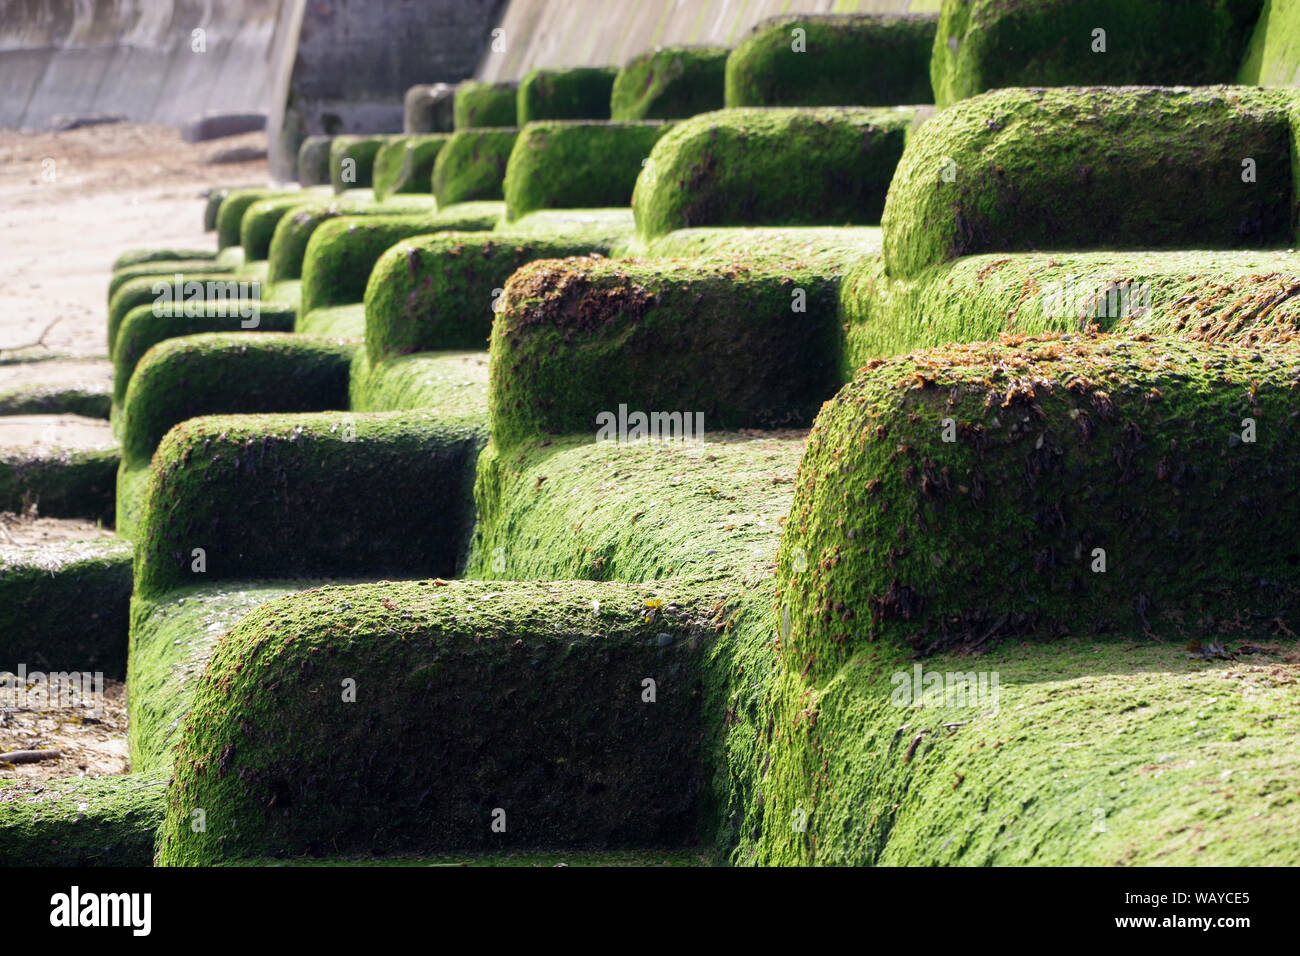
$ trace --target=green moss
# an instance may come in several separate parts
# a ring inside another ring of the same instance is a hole
[[[111,302],[113,296],[120,287],[131,279],[148,276],[156,278],[172,278],[176,273],[199,272],[210,274],[229,274],[235,270],[229,266],[218,266],[211,257],[197,259],[153,260],[122,266],[115,271],[108,284],[108,301]]]
[[[305,314],[320,307],[362,301],[372,267],[384,252],[402,239],[437,231],[433,214],[406,216],[344,217],[323,223],[314,232],[305,251],[302,274],[302,307]]]
[[[865,261],[847,274],[840,294],[846,329],[845,379],[870,359],[953,342],[989,340],[1003,333],[1079,332],[1091,327],[1125,333],[1178,334],[1207,341],[1229,341],[1244,344],[1289,341],[1300,326],[1300,305],[1286,292],[1300,277],[1288,252],[1221,251],[1159,252],[988,254],[965,257],[925,269],[914,279],[890,279],[879,257]]]
[[[240,244],[242,218],[244,213],[254,202],[280,195],[282,191],[262,188],[231,190],[221,202],[217,215],[217,229],[218,251]]]
[[[414,852],[470,847],[683,846],[694,842],[696,797],[703,783],[696,736],[680,732],[699,720],[698,674],[691,665],[707,626],[701,599],[671,586],[424,581],[322,588],[261,606],[242,620],[218,646],[198,687],[182,736],[157,857],[162,865],[195,864],[250,856]],[[680,595],[678,609],[647,620],[645,600]],[[189,822],[196,806],[207,811],[207,831],[195,834]],[[641,699],[647,676],[657,684],[654,704]],[[491,828],[496,807],[506,812],[506,832]],[[356,703],[345,702],[348,682],[356,684]]]
[[[616,208],[577,208],[540,210],[526,214],[508,223],[504,218],[497,222],[496,231],[504,235],[543,238],[570,238],[578,236],[596,244],[593,248],[609,246],[612,256],[620,254],[615,250],[630,241],[634,231],[634,219],[630,207],[625,206]]]
[[[697,257],[726,258],[759,255],[791,256],[806,261],[818,261],[844,270],[866,258],[879,253],[883,241],[880,227],[861,227],[705,227],[677,230],[638,246],[637,253],[654,257],[693,258]]]
[[[629,122],[647,119],[679,119],[722,108],[724,104],[725,71],[729,49],[718,46],[675,46],[648,50],[628,61],[618,72],[613,84],[610,99],[610,116],[614,121]]]
[[[387,251],[375,265],[366,292],[366,348],[373,362],[387,356],[434,350],[483,348],[486,343],[508,279],[518,268],[536,260],[581,254],[610,252],[611,240],[598,222],[589,237],[577,230],[550,236],[544,234],[516,236],[506,232],[482,233],[450,233],[405,240]]]
[[[514,128],[493,128],[489,129],[457,130],[438,154],[432,176],[432,189],[440,207],[476,200],[499,200],[503,198],[503,184],[508,160],[519,131]]]
[[[989,90],[1011,87],[1166,85],[1201,86],[1234,81],[1262,3],[1258,0],[1153,0],[1137,4],[1121,0],[1091,0],[1087,4],[1062,0],[944,0],[930,68],[936,103],[942,107]],[[1094,48],[1101,39],[1094,30],[1104,29],[1104,53]]]
[[[372,366],[364,352],[358,352],[350,378],[350,405],[356,411],[392,411],[414,409],[429,409],[436,412],[440,420],[485,427],[487,422],[488,355],[486,351],[440,351],[394,357]]]
[[[377,152],[389,138],[376,136],[335,136],[330,143],[329,164],[330,182],[337,194],[353,188],[368,188],[372,186],[373,166]]]
[[[136,595],[146,599],[195,581],[315,576],[453,574],[463,553],[472,519],[469,502],[474,462],[481,439],[481,430],[443,422],[431,412],[333,413],[309,415],[215,416],[187,420],[167,433],[156,453],[137,534]],[[194,571],[195,548],[205,549],[206,571]]]
[[[211,250],[183,248],[155,248],[151,247],[128,250],[119,255],[114,261],[111,268],[114,273],[126,268],[152,262],[187,260],[213,260],[216,254]]]
[[[382,200],[388,195],[402,193],[430,193],[433,167],[437,156],[449,138],[449,134],[432,134],[428,135],[395,138],[384,144],[376,155],[373,167],[373,182],[376,199]]]
[[[817,109],[740,109],[705,114],[679,123],[658,141],[637,183],[633,203],[639,235],[649,238],[686,227],[738,225],[837,225],[878,223],[889,183],[899,159],[914,110],[821,108]],[[799,157],[792,167],[790,156]]]
[[[725,64],[725,102],[728,107],[757,106],[880,106],[900,104],[926,104],[933,101],[928,72],[936,33],[936,17],[928,15],[846,15],[782,16],[763,20],[731,53]]]
[[[144,600],[137,595],[132,598],[129,665],[129,747],[132,766],[138,772],[169,772],[182,721],[190,706],[196,684],[217,642],[244,616],[263,603],[324,582],[317,581],[261,582],[232,582],[184,587],[155,600]]]
[[[738,435],[712,432],[705,444],[591,442],[583,436],[535,443],[502,453],[490,446],[481,457],[475,493],[479,517],[468,575],[509,580],[570,578],[625,581],[662,581],[705,595],[713,638],[698,662],[703,680],[701,722],[682,733],[702,733],[707,788],[702,792],[698,818],[702,843],[725,852],[750,832],[749,812],[761,815],[770,723],[764,703],[776,674],[770,622],[774,557],[803,445],[802,434]],[[649,616],[676,614],[681,607],[665,594],[661,608],[646,610]]]
[[[670,126],[661,122],[615,124],[604,122],[555,121],[532,123],[521,131],[509,156],[503,188],[510,219],[530,212],[546,208],[615,207],[630,204],[635,183],[654,146]]]
[[[454,126],[456,131],[485,127],[511,127],[516,121],[517,84],[512,82],[488,83],[473,81],[465,81],[457,85],[454,100]]]
[[[14,671],[19,664],[26,664],[29,671],[56,672],[103,672],[112,679],[125,677],[128,613],[132,576],[132,548],[128,543],[109,540],[92,540],[34,547],[0,547],[0,670]]]
[[[37,504],[41,516],[79,518],[112,524],[114,515],[114,477],[118,467],[119,453],[115,446],[75,451],[16,448],[0,450],[0,511],[22,513],[28,505]]]
[[[423,195],[391,196],[382,204],[366,198],[363,191],[356,191],[325,203],[303,205],[281,219],[277,225],[268,252],[268,281],[276,285],[301,278],[305,251],[311,236],[320,223],[340,216],[381,215],[412,215],[433,212],[436,207],[432,199]]]
[[[152,347],[139,361],[126,392],[122,417],[123,458],[132,466],[147,462],[165,434],[178,423],[200,415],[269,412],[305,412],[347,408],[347,373],[354,347],[346,343],[300,335],[246,332],[237,334],[216,333],[169,339]]]
[[[300,316],[293,331],[300,333],[310,335],[359,340],[365,337],[365,310],[363,302],[352,304],[319,308]]]
[[[304,187],[331,185],[330,166],[331,147],[333,136],[309,136],[304,139],[299,148],[297,156],[297,181]]]
[[[84,417],[105,419],[110,417],[111,401],[111,386],[86,383],[82,384],[34,384],[0,391],[0,415],[65,414],[78,415]]]
[[[1010,642],[980,656],[939,655],[921,663],[925,674],[998,676],[993,705],[903,707],[890,699],[901,683],[910,684],[916,663],[881,648],[858,655],[829,680],[805,681],[790,672],[779,693],[786,711],[773,720],[771,767],[763,782],[762,835],[736,858],[761,864],[1046,866],[1293,865],[1300,856],[1296,835],[1299,805],[1290,797],[1300,770],[1293,743],[1299,725],[1296,700],[1279,681],[1293,678],[1294,641],[1226,667],[1189,660],[1180,646],[1134,638],[1127,642],[1072,637],[1047,644]]]
[[[516,123],[520,128],[533,121],[558,120],[608,119],[610,115],[612,89],[618,70],[613,67],[575,67],[564,69],[533,69],[524,76],[518,87]]]
[[[256,314],[251,313],[252,302],[237,300],[224,304],[232,308],[219,309],[216,303],[206,303],[202,314],[188,316],[148,305],[138,306],[127,314],[118,333],[113,354],[114,376],[112,399],[115,405],[120,405],[125,398],[132,374],[139,361],[151,347],[165,340],[204,333],[252,331],[269,332],[290,332],[295,330],[296,309],[273,303],[256,303]],[[251,311],[248,318],[243,317],[241,311]]]
[[[499,205],[459,204],[433,214],[394,216],[346,217],[322,224],[313,234],[304,257],[302,292],[302,308],[305,313],[329,305],[362,302],[371,272],[382,254],[403,239],[453,230],[475,231],[491,229],[499,217]]]
[[[325,201],[330,191],[327,187],[313,187],[308,189],[298,190],[291,194],[260,200],[249,206],[242,217],[240,229],[240,243],[247,261],[268,259],[270,245],[280,219],[298,206],[313,202]]]
[[[948,259],[981,252],[1102,248],[1231,248],[1288,244],[1294,229],[1288,110],[1297,102],[1295,93],[1241,88],[1173,89],[1094,89],[1004,90],[960,102],[927,122],[910,141],[890,187],[884,215],[886,268],[892,277],[909,277]],[[1243,181],[1243,158],[1254,159],[1255,181]]]
[[[163,815],[166,778],[160,775],[133,774],[129,775],[55,779],[39,787],[28,787],[14,781],[0,780],[0,866],[44,867],[147,866],[153,862],[155,835]]]
[[[502,448],[543,434],[596,434],[598,414],[626,406],[630,411],[703,414],[706,429],[761,428],[808,425],[820,404],[838,389],[837,272],[823,263],[768,257],[733,261],[567,259],[536,262],[517,271],[506,284],[492,332],[492,435]]]
[[[193,311],[209,311],[214,308],[231,309],[235,302],[256,299],[260,294],[260,283],[228,272],[191,272],[178,274],[138,276],[123,282],[114,293],[108,306],[107,338],[108,354],[113,357],[121,327],[128,314],[144,306],[164,312],[173,310],[177,303]]]
[[[782,599],[793,621],[787,654],[800,668],[815,654],[815,673],[828,674],[871,641],[929,653],[1009,636],[1153,632],[1184,638],[1234,616],[1246,629],[1300,613],[1300,597],[1290,570],[1300,559],[1288,527],[1297,505],[1284,450],[1294,438],[1293,386],[1300,368],[1285,348],[1242,349],[1144,337],[1140,340],[1077,336],[948,347],[869,365],[823,411],[809,441],[781,554]],[[1240,441],[1246,418],[1259,423],[1254,441]],[[1105,550],[1105,574],[1094,570],[1098,547]],[[1241,533],[1221,533],[1227,515]]]

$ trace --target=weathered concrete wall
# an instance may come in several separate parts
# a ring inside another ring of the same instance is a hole
[[[288,55],[282,0],[0,0],[0,127],[50,128],[60,116],[111,114],[134,120],[180,125],[207,114],[268,112],[277,55]]]
[[[273,176],[291,179],[298,144],[309,135],[396,133],[403,130],[403,96],[413,84],[453,83],[471,76],[485,48],[492,28],[506,6],[503,0],[289,0],[285,4],[296,8],[290,17],[299,21],[296,55],[290,76],[283,78],[282,117],[273,112],[269,126],[272,136],[271,161]]]
[[[479,64],[476,78],[488,81],[517,80],[534,67],[621,65],[634,55],[655,47],[682,44],[710,44],[733,45],[758,21],[785,13],[871,13],[938,12],[941,0],[512,0],[501,20],[495,46],[505,50],[489,48]]]

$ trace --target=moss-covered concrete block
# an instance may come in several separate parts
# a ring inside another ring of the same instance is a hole
[[[295,332],[297,309],[280,304],[257,302],[255,315],[245,318],[237,311],[232,314],[224,314],[214,306],[209,310],[212,314],[187,314],[172,309],[160,310],[149,305],[139,306],[129,312],[120,327],[113,354],[114,375],[112,397],[114,404],[120,404],[125,398],[128,385],[137,363],[151,347],[165,340],[204,333],[222,332],[235,333],[246,331],[273,332]]]
[[[885,196],[916,112],[902,109],[825,108],[811,109],[737,109],[705,114],[679,123],[659,140],[639,177],[633,197],[638,233],[647,238],[688,227],[738,225],[866,225],[879,223]]]
[[[1294,341],[1300,326],[1300,303],[1291,291],[1300,285],[1296,256],[1286,251],[1171,251],[986,254],[968,256],[926,268],[914,278],[890,278],[880,257],[865,258],[847,271],[841,287],[841,306],[846,335],[845,380],[869,360],[955,342],[991,340],[1002,334],[1074,333],[1094,329],[1122,334],[1178,335],[1193,340],[1251,345]]]
[[[275,231],[281,218],[300,205],[327,200],[331,191],[326,187],[317,186],[296,191],[292,194],[258,201],[249,206],[241,219],[240,232],[240,244],[247,262],[266,260]]]
[[[501,309],[506,282],[520,266],[542,259],[594,253],[607,254],[615,240],[597,231],[592,236],[575,231],[553,236],[518,236],[500,233],[434,235],[407,240],[388,250],[376,263],[366,290],[366,349],[373,362],[392,355],[448,349],[480,349],[486,345],[495,314]]]
[[[108,286],[108,299],[110,303],[117,290],[130,279],[146,276],[172,278],[176,273],[199,272],[210,274],[229,274],[235,271],[235,267],[228,265],[218,265],[210,255],[205,258],[196,258],[169,260],[152,260],[123,266],[115,270]]]
[[[456,131],[485,127],[512,127],[516,121],[516,106],[518,85],[512,82],[490,83],[468,80],[457,85],[454,98],[454,127]]]
[[[1297,103],[1296,93],[1233,87],[1196,88],[1106,88],[1003,90],[962,101],[926,122],[910,141],[890,188],[883,219],[885,260],[890,276],[913,276],[923,267],[964,255],[996,251],[1151,248],[1235,248],[1290,244],[1296,218],[1293,196],[1290,113]],[[1198,132],[1213,128],[1212,138]]]
[[[35,505],[42,516],[80,518],[112,525],[114,518],[114,480],[120,457],[118,449],[106,443],[101,447],[75,448],[52,448],[41,446],[26,448],[0,448],[0,510],[21,514],[28,506]]]
[[[440,206],[479,200],[503,200],[503,184],[508,160],[519,130],[515,128],[458,130],[443,147],[436,159],[432,176],[432,190]]]
[[[472,520],[471,491],[474,463],[484,430],[440,421],[435,412],[408,412],[257,416],[212,416],[188,420],[169,431],[156,453],[137,535],[136,592],[146,599],[183,585],[224,580],[315,577],[453,575],[463,557]],[[194,551],[202,548],[201,566]]]
[[[389,215],[432,213],[437,206],[430,196],[418,195],[389,196],[385,203],[378,203],[361,195],[362,191],[356,191],[322,203],[310,203],[294,209],[292,213],[281,218],[276,227],[268,253],[267,282],[276,285],[301,278],[304,254],[312,234],[321,223],[340,216]]]
[[[281,192],[273,189],[257,188],[233,190],[228,193],[220,204],[217,214],[216,228],[218,250],[240,245],[242,218],[244,213],[253,203],[277,195]]]
[[[646,51],[628,61],[616,74],[610,97],[610,118],[617,122],[630,122],[648,119],[680,119],[723,108],[725,104],[725,72],[729,48],[717,46],[675,46]]]
[[[732,51],[725,65],[725,106],[730,107],[755,106],[871,106],[927,104],[933,102],[929,72],[938,19],[932,15],[844,15],[784,15],[760,22]]]
[[[376,136],[335,136],[330,143],[329,164],[330,183],[338,194],[350,189],[371,187],[374,161],[377,154],[389,137]]]
[[[163,774],[134,774],[58,778],[36,788],[9,781],[0,781],[0,866],[27,867],[147,867],[153,864],[156,832],[162,820],[167,780]]]
[[[674,612],[649,620],[645,601],[676,598],[675,589],[582,582],[548,584],[424,581],[322,588],[263,605],[245,617],[218,646],[197,689],[181,740],[159,852],[162,865],[187,865],[256,856],[478,847],[586,844],[633,846],[683,845],[693,842],[703,775],[696,734],[700,705],[697,655],[707,633],[706,609],[683,595]],[[208,832],[195,834],[187,822],[198,805],[207,810]],[[351,680],[358,690],[353,704],[342,690]],[[654,682],[654,704],[647,703],[647,678]]]
[[[297,176],[299,184],[305,187],[331,185],[330,166],[332,136],[310,136],[305,138],[299,147],[297,158]]]
[[[111,383],[89,382],[71,383],[29,384],[11,388],[0,389],[0,416],[51,414],[68,414],[91,418],[110,418],[112,399]]]
[[[28,671],[103,673],[111,679],[122,679],[126,672],[128,614],[132,579],[132,547],[127,541],[93,540],[52,544],[38,547],[0,547],[0,670],[14,672],[19,664],[26,664]]]
[[[353,364],[349,383],[351,408],[358,411],[392,411],[416,409],[435,410],[444,422],[460,421],[477,426],[487,426],[488,355],[486,351],[445,351],[388,357],[373,365],[364,352],[360,352]]]
[[[533,69],[526,74],[518,86],[516,126],[522,127],[531,122],[545,120],[610,119],[611,93],[618,70],[613,67],[575,67],[563,69]]]
[[[196,686],[214,647],[237,622],[260,604],[325,582],[313,581],[241,582],[226,581],[181,587],[153,600],[132,596],[128,684],[129,688],[128,743],[132,768],[137,772],[170,775],[173,753]]]
[[[261,283],[254,279],[246,279],[224,271],[213,272],[202,271],[176,274],[136,276],[120,284],[110,299],[108,310],[107,334],[108,354],[113,356],[120,327],[130,311],[142,306],[149,306],[161,314],[174,312],[176,307],[193,312],[210,312],[214,310],[250,310],[252,301],[261,298]]]
[[[1300,591],[1291,570],[1300,560],[1292,529],[1300,499],[1286,449],[1296,442],[1295,392],[1300,364],[1286,348],[1250,350],[1148,337],[1048,336],[941,348],[870,364],[824,408],[809,439],[780,555],[780,601],[792,622],[782,648],[792,661],[825,675],[874,642],[925,654],[1029,636],[1047,640],[1068,635],[1137,635],[1147,631],[1184,640],[1230,619],[1259,634],[1300,613]],[[1242,533],[1222,534],[1225,521]]]
[[[810,423],[819,405],[839,388],[839,351],[835,269],[796,260],[770,257],[733,261],[567,259],[537,262],[518,270],[506,284],[492,332],[491,406],[493,439],[501,448],[544,435],[586,434],[596,438],[601,413],[617,414],[621,406],[632,412],[702,416],[705,429],[798,427]]]
[[[1234,82],[1261,8],[1261,0],[1152,0],[1138,4],[1115,0],[944,0],[930,68],[936,103],[941,107],[990,90],[1015,87],[1114,85],[1207,85]]]
[[[661,122],[623,123],[568,121],[535,122],[522,129],[509,156],[503,187],[509,217],[513,219],[536,210],[548,208],[616,207],[630,204],[636,181],[654,146],[670,126]]]
[[[346,343],[302,335],[251,332],[236,334],[212,333],[169,339],[154,346],[140,361],[126,391],[122,419],[123,458],[132,465],[148,461],[163,436],[175,424],[200,415],[272,412],[305,412],[347,408],[347,378],[354,347]]]
[[[450,134],[431,135],[394,138],[383,145],[375,156],[372,172],[373,187],[376,199],[381,201],[389,195],[404,193],[431,193],[432,170],[438,154],[449,138]]]

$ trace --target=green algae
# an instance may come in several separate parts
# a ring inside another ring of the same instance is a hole
[[[36,787],[0,779],[0,866],[46,867],[145,866],[152,864],[156,832],[162,820],[167,779],[158,773],[57,779]]]
[[[289,415],[214,415],[186,420],[169,431],[156,452],[137,529],[135,594],[144,600],[196,581],[383,575],[453,574],[461,561],[472,521],[470,498],[474,462],[482,439],[481,430],[458,422],[445,423],[428,410],[378,413],[338,412]],[[193,549],[204,550],[200,563]]]
[[[114,519],[114,479],[120,456],[116,447],[74,450],[37,448],[12,448],[0,450],[0,510],[20,514],[32,506],[37,506],[40,515],[47,517],[78,518],[112,524]]]
[[[733,49],[725,65],[725,102],[727,107],[760,107],[869,106],[926,104],[933,101],[928,72],[936,34],[936,17],[929,15],[844,15],[782,16],[762,21]]]
[[[639,235],[649,239],[676,229],[702,226],[879,224],[885,196],[915,114],[915,110],[823,107],[814,109],[735,109],[705,114],[680,122],[659,140],[637,182],[633,203]],[[792,167],[789,157],[799,157]]]
[[[487,412],[488,356],[487,351],[440,351],[393,357],[372,366],[364,351],[359,351],[350,374],[350,408],[359,411],[393,411],[425,408],[435,411],[443,422],[461,422],[486,429]]]
[[[631,58],[616,74],[610,96],[610,118],[618,123],[650,119],[680,119],[723,108],[725,97],[725,72],[729,49],[721,46],[672,46],[649,50]]]
[[[501,231],[486,233],[450,233],[405,240],[387,251],[374,266],[366,292],[366,348],[373,362],[385,356],[432,350],[482,348],[490,335],[494,317],[503,305],[506,282],[520,267],[540,259],[580,254],[609,252],[621,231],[598,219],[590,227],[515,235]]]
[[[1087,3],[1053,0],[944,0],[930,68],[936,103],[942,107],[989,90],[1016,87],[1167,85],[1201,86],[1234,81],[1261,6],[1260,0],[1151,0],[1138,4],[1120,0],[1091,0]]]
[[[636,180],[658,139],[671,127],[663,122],[619,123],[580,121],[533,122],[521,130],[510,154],[502,187],[510,220],[539,209],[625,206],[630,204]]]
[[[128,543],[110,540],[92,540],[36,547],[0,547],[0,669],[13,672],[20,663],[32,671],[55,672],[103,672],[113,679],[125,676],[128,614],[132,576],[132,549]]]
[[[796,427],[809,424],[818,407],[838,389],[840,363],[836,272],[823,263],[771,256],[728,260],[611,260],[584,258],[535,262],[517,271],[506,284],[492,331],[492,436],[501,448],[540,434],[596,434],[598,414],[625,406],[633,411],[703,415],[705,429]]]
[[[263,605],[243,619],[217,647],[199,684],[184,728],[159,846],[159,862],[170,866],[265,855],[285,856],[558,846],[683,847],[694,841],[694,801],[703,781],[695,738],[680,732],[699,718],[699,675],[689,666],[708,623],[684,599],[675,612],[647,619],[645,601],[674,597],[676,588],[584,583],[424,581],[321,588]],[[207,831],[196,834],[188,823],[196,806],[207,812]],[[647,677],[657,685],[653,703],[644,698]],[[503,812],[506,830],[492,828]]]
[[[432,191],[440,207],[466,202],[503,199],[503,185],[508,159],[519,132],[518,128],[476,128],[454,132],[437,156],[432,175]]]
[[[517,84],[511,82],[499,83],[486,83],[474,81],[465,81],[457,85],[454,97],[454,127],[456,131],[474,128],[512,126],[516,121]]]
[[[1232,87],[1196,89],[1138,88],[1003,90],[962,101],[926,122],[909,142],[890,188],[883,216],[885,264],[891,277],[913,277],[926,267],[957,257],[981,252],[1084,249],[1219,248],[1286,246],[1294,235],[1290,113],[1296,101],[1294,92]]]
[[[429,193],[431,189],[431,177],[436,157],[449,138],[449,134],[429,134],[394,138],[382,146],[375,157],[372,174],[376,199],[381,201],[389,195],[407,193]]]
[[[294,334],[246,332],[201,334],[168,339],[152,347],[141,359],[126,391],[121,419],[123,458],[128,467],[147,462],[164,435],[176,424],[199,415],[274,412],[304,412],[346,408],[348,371],[355,346],[341,341]],[[231,388],[232,379],[239,381],[239,388]]]
[[[515,125],[522,127],[534,121],[610,119],[611,93],[618,70],[613,67],[574,67],[563,69],[532,69],[522,79],[518,87]]]
[[[137,306],[127,313],[118,331],[113,352],[114,374],[112,397],[115,406],[124,401],[132,374],[136,366],[148,350],[160,342],[175,338],[204,333],[253,331],[266,332],[290,332],[295,330],[297,309],[272,302],[256,303],[256,313],[245,318],[240,314],[253,304],[236,300],[231,302],[204,304],[203,312],[211,314],[173,314],[177,309],[162,310],[150,305]]]

